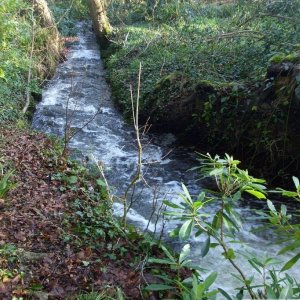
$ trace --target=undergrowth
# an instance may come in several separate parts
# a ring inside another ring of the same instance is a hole
[[[117,1],[113,1],[110,10],[110,19],[115,28],[111,46],[112,50],[117,47],[118,51],[109,58],[107,64],[110,71],[110,78],[114,88],[118,91],[128,86],[135,77],[138,64],[141,60],[143,64],[143,95],[151,92],[158,80],[171,73],[178,72],[188,81],[188,88],[202,80],[207,80],[213,84],[231,83],[238,85],[256,84],[260,80],[264,78],[269,60],[280,53],[290,53],[297,50],[300,38],[298,29],[297,15],[300,9],[298,1],[290,1],[284,5],[273,3],[266,5],[266,1],[241,1],[221,6],[213,4],[207,5],[202,5],[192,1],[178,4],[174,3],[158,6],[153,19],[147,13],[146,6],[143,2],[126,8]],[[129,101],[126,93],[118,93],[119,100],[130,111]],[[168,100],[168,94],[161,101]],[[281,18],[276,15],[280,14]]]
[[[3,165],[0,170],[0,226],[1,230],[0,257],[0,299],[16,295],[30,300],[40,294],[61,299],[77,299],[126,299],[139,299],[142,292],[149,296],[149,292],[143,292],[141,287],[145,284],[141,275],[151,272],[143,269],[148,255],[156,257],[162,255],[158,245],[150,235],[142,236],[132,225],[125,230],[118,219],[113,216],[112,204],[100,174],[90,173],[88,168],[62,156],[63,148],[62,143],[54,137],[50,139],[42,134],[7,126],[0,130],[1,137],[5,138],[6,143],[0,146],[0,160]],[[168,274],[174,274],[171,269]]]
[[[45,79],[53,74],[60,55],[59,50],[59,42],[57,38],[55,29],[43,26],[41,18],[33,8],[33,4],[23,0],[14,1],[10,0],[5,0],[1,2],[0,13],[0,33],[1,37],[0,50],[0,122],[15,121],[23,117],[21,110],[29,99],[30,108],[33,108],[34,100],[41,92],[41,87]]]
[[[114,97],[127,119],[131,118],[130,93],[123,93],[135,83],[139,62],[143,67],[141,84],[140,115],[144,122],[149,118],[153,129],[172,131],[179,134],[180,138],[211,152],[221,152],[228,151],[238,156],[252,171],[257,172],[256,163],[262,164],[264,170],[256,174],[273,180],[294,174],[300,159],[295,150],[299,145],[296,143],[298,127],[295,114],[299,106],[294,98],[294,90],[299,84],[299,76],[290,80],[275,81],[277,76],[285,71],[292,75],[292,65],[300,61],[299,36],[299,18],[300,6],[299,1],[227,1],[223,4],[170,1],[166,3],[159,1],[138,1],[130,4],[112,0],[108,10],[114,30],[110,37],[111,45],[109,49],[103,52]],[[274,76],[269,69],[276,62],[283,68]],[[291,159],[294,164],[287,164]]]
[[[68,0],[66,1],[60,0],[59,1],[55,1],[49,3],[49,7],[51,10],[55,19],[60,33],[64,36],[76,36],[77,31],[76,30],[76,22],[82,20],[86,20],[88,17],[88,11],[87,0]]]
[[[39,16],[34,12],[33,5],[30,1],[20,0],[2,0],[0,10],[0,34],[1,38],[0,47],[0,122],[16,121],[23,118],[21,111],[25,105],[27,94],[31,96],[30,112],[27,114],[29,118],[34,108],[35,103],[40,97],[42,87],[46,80],[53,75],[56,66],[60,58],[55,48],[54,42],[56,37],[53,29],[42,27]],[[68,1],[53,1],[49,2],[49,6],[55,18],[55,21],[62,36],[76,35],[76,21],[87,18],[87,6],[84,1],[74,0]]]

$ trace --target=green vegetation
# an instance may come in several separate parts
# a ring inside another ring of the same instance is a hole
[[[5,174],[3,174],[3,168],[0,173],[0,198],[3,199],[6,194],[11,190],[13,189],[14,185],[10,182],[9,178],[12,176],[13,172],[11,171],[10,171]]]
[[[55,29],[44,26],[41,21],[41,17],[33,10],[33,4],[23,0],[5,0],[1,2],[0,13],[0,34],[1,38],[0,49],[0,122],[15,121],[23,117],[21,111],[25,105],[26,98],[30,96],[31,108],[34,108],[34,101],[33,96],[38,99],[41,92],[41,88],[45,80],[53,75],[56,66],[62,55],[59,43],[60,42],[57,38]],[[49,6],[54,14],[55,20],[62,35],[67,36],[76,34],[75,27],[75,20],[87,18],[87,6],[81,1],[52,1]]]
[[[88,17],[88,13],[87,0],[65,0],[67,1],[59,0],[54,1],[49,1],[49,7],[54,16],[59,32],[64,36],[76,36],[76,21],[82,20],[86,20]]]
[[[159,276],[165,283],[149,285],[146,289],[159,291],[163,293],[167,290],[172,292],[172,296],[178,299],[188,299],[192,300],[203,299],[216,299],[216,294],[220,293],[224,299],[241,299],[247,298],[256,299],[299,299],[300,287],[298,282],[289,275],[281,272],[291,269],[300,258],[299,247],[299,224],[292,224],[292,215],[287,213],[287,207],[282,204],[277,210],[271,200],[267,200],[268,194],[275,192],[267,190],[264,180],[255,178],[249,175],[248,172],[239,168],[240,162],[227,155],[222,159],[218,156],[212,157],[208,154],[200,156],[200,174],[214,178],[216,185],[214,190],[208,190],[209,194],[202,191],[196,199],[191,195],[185,185],[182,185],[181,203],[177,204],[169,201],[163,201],[169,209],[165,214],[174,220],[179,220],[184,222],[169,235],[173,237],[178,237],[180,241],[187,241],[192,234],[197,237],[201,235],[206,237],[201,249],[202,258],[219,246],[223,251],[221,259],[228,260],[237,274],[232,274],[242,285],[235,290],[239,290],[234,298],[221,287],[214,290],[208,290],[216,279],[218,273],[212,273],[201,280],[204,271],[194,266],[189,258],[190,245],[186,244],[183,248],[178,259],[175,258],[164,248],[166,258],[162,259],[153,258],[148,261],[167,265],[177,270],[188,267],[193,270],[193,277],[188,280],[174,279],[167,276]],[[243,226],[243,222],[236,209],[244,193],[250,194],[252,198],[257,198],[267,202],[268,210],[257,212],[269,222],[271,230],[277,229],[279,234],[284,237],[284,241],[289,244],[273,256],[259,257],[252,253],[235,252],[233,248],[234,244],[243,242],[237,234]],[[294,177],[295,191],[276,190],[276,192],[300,202],[300,187],[298,178]],[[245,256],[254,274],[244,273],[245,266],[237,263],[236,258],[241,255]],[[288,251],[296,251],[295,255],[281,267],[282,262],[279,256]],[[213,202],[217,203],[217,210],[212,214],[208,214],[205,208]]]
[[[120,289],[115,289],[117,290],[112,289],[108,289],[100,292],[95,292],[87,293],[80,295],[76,297],[76,300],[123,300],[125,299]]]
[[[228,155],[224,157],[205,155],[200,157],[200,174],[213,179],[216,188],[194,197],[182,183],[181,203],[163,202],[168,208],[164,216],[178,221],[180,225],[170,235],[185,243],[191,236],[206,236],[200,251],[202,260],[217,247],[224,251],[217,259],[229,262],[235,271],[234,275],[240,282],[235,291],[229,293],[221,287],[216,287],[217,270],[205,271],[190,258],[191,244],[185,244],[178,255],[148,234],[142,235],[132,226],[126,224],[127,196],[141,178],[142,152],[140,147],[138,172],[129,185],[124,197],[124,218],[119,220],[113,216],[112,205],[114,200],[101,170],[93,174],[84,166],[69,159],[63,142],[29,130],[26,126],[21,111],[28,96],[39,94],[43,81],[52,74],[59,57],[57,51],[50,46],[56,32],[42,26],[31,5],[25,0],[3,0],[0,9],[0,124],[0,199],[0,298],[9,295],[14,299],[55,298],[84,300],[117,299],[156,299],[213,300],[218,297],[229,299],[299,299],[300,285],[292,276],[285,273],[297,264],[300,258],[300,227],[294,217],[298,212],[289,213],[285,204],[277,205],[268,199],[273,193],[300,202],[300,186],[298,177],[293,177],[294,190],[277,189],[268,191],[265,180],[256,178],[240,167],[241,162]],[[235,152],[238,147],[258,173],[276,172],[297,169],[299,146],[298,108],[295,104],[295,91],[299,84],[299,75],[294,73],[293,65],[299,62],[299,0],[285,1],[241,1],[220,5],[199,3],[192,1],[111,1],[107,5],[114,30],[110,36],[111,46],[103,51],[116,101],[129,119],[131,112],[130,86],[135,86],[140,61],[143,67],[141,83],[140,114],[145,121],[150,113],[155,124],[193,137],[203,135],[200,143]],[[267,228],[281,237],[282,249],[273,256],[258,257],[254,254],[247,254],[247,260],[255,275],[250,277],[235,260],[241,253],[234,250],[233,244],[241,242],[238,233],[243,224],[236,208],[245,195],[265,202],[265,208],[257,212],[264,221]],[[64,1],[48,1],[61,34],[73,36],[76,32],[75,20],[87,18],[87,2],[78,0]],[[217,211],[209,214],[204,209],[214,201]],[[281,263],[280,255],[290,252],[292,257]],[[260,161],[271,168],[257,171]],[[139,126],[135,122],[137,135],[139,141]]]
[[[200,149],[212,152],[229,152],[238,156],[249,168],[260,176],[265,176],[272,179],[295,173],[299,158],[298,154],[299,126],[294,116],[299,110],[299,97],[295,100],[294,91],[299,82],[284,63],[299,63],[299,15],[300,9],[299,0],[291,1],[230,1],[222,5],[201,3],[194,1],[144,1],[132,2],[112,1],[108,9],[114,31],[110,38],[112,42],[110,48],[104,52],[109,78],[115,99],[127,118],[131,118],[130,92],[124,93],[136,81],[139,62],[143,65],[140,111],[141,116],[145,122],[149,117],[154,129],[174,131],[184,140],[196,142]],[[271,67],[271,63],[281,63],[277,70]],[[258,163],[263,167],[259,173],[254,166]],[[280,75],[287,72],[291,75],[289,80]]]
[[[53,74],[58,58],[58,54],[53,47],[54,46],[53,31],[50,29],[42,27],[37,16],[35,15],[31,4],[23,0],[5,0],[1,2],[0,13],[0,34],[1,38],[0,49],[0,123],[15,120],[21,117],[21,109],[25,106],[26,98],[26,94],[39,94],[42,81],[49,75]]]
[[[195,2],[161,5],[157,7],[153,20],[145,15],[146,7],[144,3],[133,5],[128,9],[116,1],[110,8],[112,24],[116,27],[112,47],[115,48],[115,43],[122,48],[108,60],[108,67],[111,72],[111,81],[116,89],[128,86],[135,77],[137,66],[141,60],[143,64],[143,87],[142,92],[146,94],[151,93],[158,80],[175,72],[180,73],[182,78],[187,80],[187,88],[191,88],[201,80],[209,80],[214,86],[223,83],[231,83],[237,86],[244,86],[251,85],[264,78],[268,61],[276,54],[293,52],[300,38],[297,32],[297,14],[299,10],[299,2],[295,1],[279,5],[271,2],[268,6],[264,0],[259,3],[252,1],[241,1],[237,4],[217,5],[200,4]],[[124,93],[119,101],[124,105],[129,102]],[[172,95],[171,91],[162,101],[168,101]],[[280,14],[287,17],[282,19],[275,14]],[[184,86],[180,87],[185,90]]]

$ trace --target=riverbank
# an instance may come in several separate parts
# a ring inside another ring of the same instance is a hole
[[[139,63],[142,63],[140,99],[140,112],[141,122],[148,122],[153,130],[160,132],[174,132],[181,142],[196,146],[199,152],[222,153],[229,153],[242,160],[243,166],[259,177],[267,178],[270,183],[275,185],[289,185],[289,178],[298,173],[299,157],[299,92],[299,22],[297,15],[300,9],[298,0],[285,3],[263,1],[259,3],[250,1],[239,2],[229,1],[222,3],[171,2],[167,4],[149,3],[114,3],[108,7],[108,14],[114,30],[110,36],[111,44],[110,48],[103,52],[115,101],[127,119],[132,118],[129,88],[132,84],[135,94]]]
[[[10,0],[6,0],[1,4],[0,13],[0,32],[1,36],[0,55],[0,122],[3,123],[15,121],[22,122],[26,122],[26,117],[30,117],[34,109],[34,104],[39,98],[41,91],[41,87],[46,79],[53,75],[57,64],[63,58],[62,47],[62,43],[50,12],[45,9],[43,1],[36,1],[34,5],[22,0],[18,2]]]
[[[129,232],[124,231],[112,214],[111,202],[102,181],[96,176],[91,176],[83,166],[61,157],[62,145],[59,140],[51,139],[43,134],[8,126],[0,130],[0,163],[6,165],[1,170],[5,175],[13,171],[7,181],[9,187],[7,193],[0,203],[0,232],[1,236],[0,251],[0,299],[10,299],[14,297],[26,299],[87,299],[89,291],[91,300],[102,295],[108,299],[140,299],[144,282],[139,266],[148,255],[157,255],[161,251],[150,241],[141,236],[133,229]],[[147,270],[143,270],[143,276],[151,280],[152,276]]]

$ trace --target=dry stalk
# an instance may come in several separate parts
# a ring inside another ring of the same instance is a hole
[[[29,107],[30,103],[30,95],[31,97],[30,88],[30,84],[32,76],[32,63],[34,50],[35,40],[35,24],[33,16],[32,17],[32,34],[31,41],[30,58],[30,62],[27,79],[27,83],[26,98],[26,102],[24,108],[23,107],[22,112],[24,115],[27,111]]]
[[[136,174],[135,174],[127,188],[124,194],[123,201],[123,225],[125,229],[127,227],[126,220],[126,219],[128,211],[128,207],[127,200],[128,194],[131,188],[141,179],[142,175],[142,158],[143,150],[142,145],[140,139],[139,118],[139,103],[140,97],[141,75],[142,67],[141,62],[139,68],[138,81],[138,86],[136,102],[136,106],[134,106],[134,103],[132,86],[130,87],[131,97],[132,108],[134,127],[136,135],[136,139],[138,150],[138,157]]]
[[[108,197],[111,203],[113,203],[113,195],[111,193],[110,187],[106,178],[103,166],[103,164],[98,162],[94,156],[93,154],[92,157],[100,173],[105,184]]]
[[[158,191],[157,193],[157,187],[154,191],[152,202],[152,210],[149,218],[148,221],[147,225],[144,231],[144,232],[148,231],[149,226],[151,222],[153,216],[156,210],[158,199],[157,195]]]

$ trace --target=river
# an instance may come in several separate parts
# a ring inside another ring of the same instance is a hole
[[[64,129],[66,125],[73,130],[79,132],[70,140],[69,147],[73,149],[78,149],[85,157],[93,157],[100,162],[104,167],[107,180],[116,199],[121,198],[126,188],[136,172],[137,164],[137,151],[135,131],[132,126],[125,123],[120,114],[114,106],[111,96],[110,89],[105,79],[105,71],[101,59],[98,45],[89,24],[80,22],[77,26],[78,32],[78,41],[71,43],[66,61],[59,65],[53,78],[44,88],[41,102],[37,106],[32,125],[34,129],[58,136],[64,136]],[[194,152],[190,149],[185,149],[177,146],[175,137],[171,134],[163,134],[158,136],[145,134],[142,138],[143,150],[143,172],[144,181],[139,182],[134,192],[132,207],[128,214],[128,221],[135,224],[139,229],[159,232],[164,229],[163,237],[177,249],[182,247],[181,243],[168,239],[168,232],[178,225],[173,221],[169,221],[163,226],[162,220],[157,218],[157,214],[152,214],[154,203],[159,208],[163,199],[168,199],[175,202],[179,201],[178,193],[181,189],[181,182],[185,183],[191,193],[195,195],[201,191],[201,186],[197,178],[197,174],[188,170],[197,164]],[[261,233],[257,235],[251,232],[252,228],[258,226],[259,222],[248,205],[245,204],[237,208],[245,224],[240,233],[243,244],[234,244],[233,248],[237,251],[244,251],[255,252],[258,257],[262,257],[268,253],[272,255],[276,254],[280,248],[272,240],[269,233]],[[230,293],[235,294],[232,288],[240,285],[230,274],[233,270],[227,261],[222,258],[222,249],[214,249],[202,260],[200,253],[200,246],[203,242],[202,238],[194,238],[189,241],[192,247],[192,256],[201,266],[210,270],[215,270],[219,273],[217,283]],[[253,270],[241,255],[235,260],[248,276]],[[115,215],[122,215],[122,204],[116,200],[114,210]],[[296,270],[291,273],[299,279],[300,273]],[[212,212],[217,208],[212,204],[207,210]],[[123,92],[130,94],[129,89]]]

